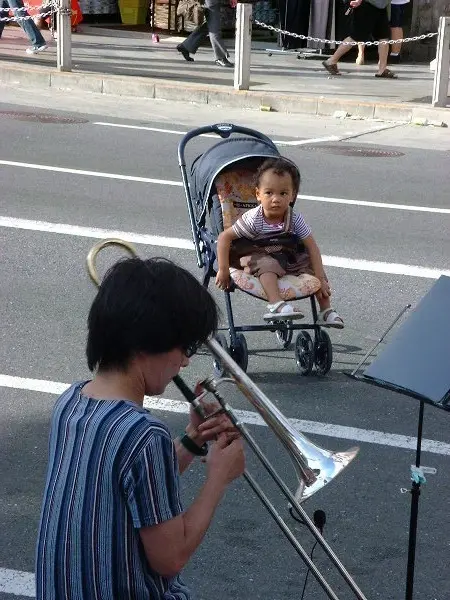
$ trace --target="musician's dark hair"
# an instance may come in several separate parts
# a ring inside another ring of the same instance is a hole
[[[289,160],[283,157],[268,158],[261,164],[256,173],[255,178],[255,183],[256,187],[259,187],[261,178],[264,173],[269,170],[273,170],[278,176],[288,173],[291,177],[295,194],[297,195],[300,185],[301,179],[299,171],[295,164]]]
[[[215,302],[205,287],[187,270],[164,258],[154,258],[148,259],[131,258],[121,260],[109,269],[101,284],[91,307],[88,318],[88,334],[86,352],[89,369],[109,370],[113,368],[125,369],[131,359],[139,353],[155,354],[167,352],[177,348],[187,351],[195,345],[201,345],[216,331],[218,322],[218,310]]]

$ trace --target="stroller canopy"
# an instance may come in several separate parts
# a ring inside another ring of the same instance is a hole
[[[196,210],[198,222],[202,219],[208,206],[208,202],[215,179],[223,170],[241,161],[253,158],[263,160],[267,158],[279,157],[280,154],[274,143],[250,137],[236,137],[221,141],[196,158],[191,167],[190,191]]]

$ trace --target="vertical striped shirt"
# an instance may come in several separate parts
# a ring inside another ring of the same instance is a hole
[[[139,534],[139,528],[155,525],[175,517],[182,512],[179,490],[178,465],[174,445],[165,425],[133,402],[124,400],[96,400],[80,394],[85,382],[72,385],[57,401],[52,416],[49,445],[49,462],[39,529],[36,558],[36,600],[187,600],[192,597],[179,577],[165,578],[153,571],[147,561]]]
[[[239,219],[233,224],[232,229],[236,236],[240,238],[243,237],[251,240],[255,240],[261,237],[283,233],[293,233],[300,239],[304,239],[311,235],[311,230],[300,213],[295,213],[289,208],[283,221],[274,224],[269,223],[265,220],[262,206],[260,203],[258,206],[243,213]]]

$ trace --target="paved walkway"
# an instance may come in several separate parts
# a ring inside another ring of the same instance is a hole
[[[153,43],[149,33],[87,25],[81,25],[79,33],[73,35],[73,73],[56,72],[56,43],[52,43],[48,51],[38,56],[26,56],[25,51],[28,41],[21,30],[15,27],[7,27],[0,41],[0,82],[28,86],[77,87],[97,92],[150,97],[252,108],[270,106],[273,110],[322,114],[332,114],[339,109],[361,117],[407,120],[419,116],[450,121],[450,109],[431,109],[433,76],[427,64],[402,64],[395,67],[399,80],[381,80],[374,77],[376,65],[356,66],[352,60],[341,64],[342,77],[329,77],[318,59],[297,59],[295,54],[288,53],[268,55],[266,48],[277,50],[276,43],[253,42],[250,92],[237,92],[233,90],[233,70],[220,68],[213,63],[211,50],[207,47],[200,49],[192,63],[186,63],[174,48],[183,38],[160,35],[160,43]],[[228,41],[233,61],[233,40]]]

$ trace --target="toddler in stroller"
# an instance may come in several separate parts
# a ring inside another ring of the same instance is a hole
[[[225,291],[230,285],[230,265],[258,278],[269,302],[264,319],[269,321],[304,318],[303,313],[282,298],[277,280],[287,274],[298,275],[307,273],[316,277],[320,282],[320,289],[315,293],[320,309],[317,321],[318,325],[339,328],[344,328],[343,318],[331,307],[331,290],[324,269],[319,248],[308,225],[301,214],[291,210],[300,186],[300,177],[297,167],[285,158],[275,157],[264,161],[257,171],[255,179],[255,194],[259,205],[243,213],[234,224],[220,233],[217,245],[218,270],[216,277],[216,286]],[[275,245],[269,242],[276,236]]]
[[[322,263],[320,252],[308,226],[301,215],[293,212],[300,182],[300,175],[294,163],[282,157],[274,142],[262,133],[245,127],[228,123],[220,123],[191,130],[185,135],[178,146],[178,155],[198,266],[203,270],[202,283],[207,287],[212,279],[216,277],[217,286],[223,290],[227,324],[217,330],[216,340],[245,372],[248,364],[248,351],[245,332],[275,332],[277,345],[288,350],[296,332],[294,347],[296,363],[301,375],[309,375],[314,369],[318,375],[325,375],[332,366],[332,346],[330,338],[324,327],[343,328],[343,320],[331,306],[330,291]],[[237,290],[269,303],[264,323],[236,323],[231,296]],[[189,171],[186,166],[186,147],[191,140],[212,134],[223,138],[192,160]],[[298,299],[310,299],[312,322],[297,321],[303,314],[290,303]],[[214,360],[215,375],[221,376],[227,371],[219,361]]]

